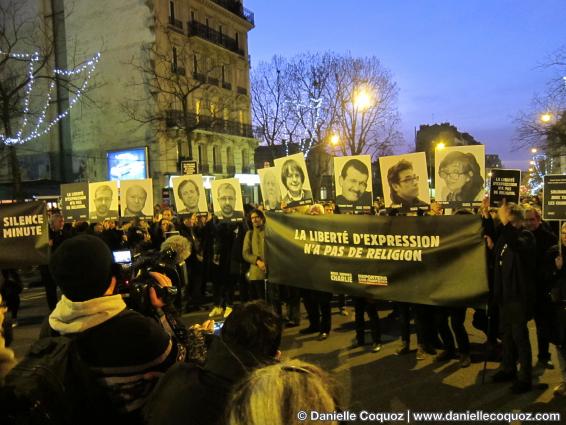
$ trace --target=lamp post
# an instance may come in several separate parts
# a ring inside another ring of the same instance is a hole
[[[443,150],[446,146],[445,142],[439,141],[437,142],[432,144],[432,149],[427,150],[429,165],[428,163],[429,173],[429,191],[431,199],[432,197],[432,186],[433,180],[435,183],[435,179],[433,179],[434,168],[434,164],[432,162],[433,156],[431,153],[432,151],[436,152],[438,150]],[[434,160],[436,155],[435,153],[434,158]]]

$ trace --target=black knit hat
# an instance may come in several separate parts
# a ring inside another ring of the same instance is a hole
[[[112,253],[108,247],[100,238],[90,235],[79,235],[63,242],[51,256],[49,267],[52,276],[64,295],[71,301],[84,301],[102,296],[109,287],[112,273]]]

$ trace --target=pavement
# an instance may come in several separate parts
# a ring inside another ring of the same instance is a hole
[[[332,330],[327,340],[317,341],[317,335],[300,335],[299,330],[309,325],[304,312],[301,326],[285,330],[282,343],[283,358],[296,358],[316,364],[332,374],[340,391],[342,408],[357,414],[361,411],[389,413],[402,412],[406,424],[408,412],[461,412],[481,410],[485,412],[541,412],[560,413],[566,422],[566,398],[553,398],[552,389],[563,380],[558,367],[555,347],[551,346],[552,359],[557,367],[552,370],[535,368],[536,383],[547,384],[547,388],[540,388],[521,395],[510,394],[508,383],[492,383],[490,377],[499,364],[488,361],[486,365],[486,379],[483,383],[484,363],[484,334],[471,326],[472,309],[468,309],[466,324],[472,346],[472,365],[467,368],[460,368],[457,359],[442,363],[435,363],[432,355],[421,361],[416,360],[416,334],[412,334],[411,346],[414,352],[401,356],[394,354],[399,345],[399,320],[388,317],[391,312],[389,304],[384,303],[380,311],[383,347],[379,353],[372,353],[371,346],[349,349],[354,341],[354,307],[348,307],[350,314],[346,316],[340,315],[337,308],[332,309]],[[14,330],[14,341],[12,346],[19,359],[23,356],[32,342],[38,337],[41,323],[48,313],[43,289],[36,287],[23,290],[18,326]],[[187,325],[201,323],[207,319],[207,311],[185,314],[182,319]],[[529,326],[533,355],[537,355],[534,323],[530,322]],[[381,421],[377,415],[371,423],[399,423],[392,421]],[[544,421],[514,421],[510,423],[541,423]],[[356,419],[347,423],[368,423]],[[457,423],[478,423],[470,421],[461,421]],[[427,423],[441,423],[438,419]],[[508,423],[508,421],[495,421],[494,423]]]

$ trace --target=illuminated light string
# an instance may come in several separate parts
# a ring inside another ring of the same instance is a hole
[[[24,131],[27,126],[30,113],[30,101],[35,82],[34,73],[34,66],[41,56],[36,52],[32,54],[22,53],[7,53],[0,51],[0,55],[3,55],[13,59],[21,59],[29,61],[28,70],[28,81],[25,88],[23,111],[24,117],[20,128],[16,133],[15,137],[8,137],[0,134],[0,142],[7,145],[22,144],[28,142],[45,134],[56,124],[62,119],[68,116],[71,109],[79,99],[86,89],[101,56],[99,52],[89,60],[75,68],[70,70],[58,69],[54,69],[53,73],[58,76],[69,77],[74,77],[86,71],[86,76],[80,87],[75,91],[74,96],[70,99],[68,109],[58,115],[52,120],[41,130],[41,126],[45,123],[45,119],[49,105],[51,101],[51,94],[55,86],[55,80],[50,83],[47,94],[47,100],[36,122],[33,130],[28,134],[24,136]]]

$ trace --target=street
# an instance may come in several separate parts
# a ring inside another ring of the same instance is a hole
[[[318,342],[316,334],[303,336],[297,332],[308,324],[305,313],[301,326],[285,330],[282,345],[283,356],[297,358],[314,363],[333,374],[340,388],[344,410],[357,413],[363,410],[370,412],[403,412],[406,418],[408,410],[415,412],[481,411],[488,412],[559,412],[566,416],[566,405],[563,400],[553,398],[552,388],[561,381],[559,370],[534,370],[539,382],[548,384],[548,389],[536,389],[519,396],[509,393],[509,384],[493,384],[489,378],[498,365],[488,361],[486,381],[482,385],[483,356],[483,334],[471,326],[471,309],[469,309],[466,324],[472,346],[472,366],[461,370],[456,359],[443,363],[435,363],[432,356],[417,362],[414,351],[407,355],[397,356],[394,351],[399,347],[398,320],[387,317],[390,312],[386,303],[380,311],[383,348],[379,353],[371,353],[370,346],[353,349],[348,348],[354,340],[353,307],[348,307],[349,316],[339,315],[337,307],[332,309],[332,330],[327,340]],[[19,358],[24,355],[30,344],[38,335],[41,321],[48,314],[42,288],[24,289],[18,328],[14,329],[14,342],[12,347]],[[207,312],[185,314],[184,322],[189,325],[207,320]],[[536,355],[536,339],[533,321],[529,325],[534,357]],[[412,334],[411,348],[416,350],[416,335]],[[556,365],[556,350],[551,347],[552,358]],[[348,423],[362,423],[360,420]]]

